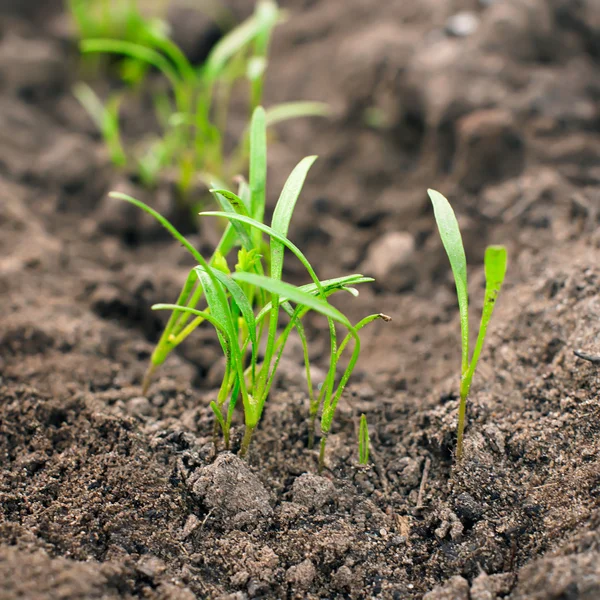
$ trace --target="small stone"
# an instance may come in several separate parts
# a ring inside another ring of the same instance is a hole
[[[423,600],[469,600],[469,585],[466,579],[460,576],[454,576],[447,581],[443,586],[438,586],[423,596]]]
[[[319,509],[334,499],[335,495],[335,488],[331,481],[323,477],[315,475],[311,473],[305,473],[296,479],[293,484],[292,489],[293,501],[310,509]]]
[[[480,21],[478,16],[474,12],[466,11],[462,11],[448,18],[445,26],[446,34],[457,37],[465,37],[474,33],[478,28]]]
[[[189,480],[193,496],[207,508],[212,511],[213,517],[222,520],[225,527],[231,528],[254,524],[265,518],[270,518],[273,513],[268,492],[255,474],[251,471],[246,463],[238,457],[230,453],[223,453],[218,456],[214,463],[198,470]]]
[[[421,471],[422,459],[420,458],[416,459],[409,457],[403,457],[398,459],[391,461],[388,467],[388,474],[392,481],[398,482],[400,485],[412,488],[419,486],[422,475]]]
[[[367,255],[361,266],[361,271],[376,278],[380,285],[395,291],[404,291],[413,287],[417,279],[417,273],[414,263],[415,240],[409,232],[388,232],[373,242],[367,249]]]
[[[351,588],[353,581],[353,575],[352,571],[348,566],[344,565],[337,570],[334,574],[332,578],[332,585],[335,589],[340,591],[345,590]]]
[[[289,568],[286,573],[286,581],[293,584],[298,588],[302,590],[307,590],[311,585],[316,575],[316,570],[314,565],[310,559],[307,559],[302,562]]]
[[[157,576],[165,572],[167,568],[165,563],[157,557],[153,556],[148,556],[143,559],[136,567],[138,571],[147,577],[152,579]]]
[[[236,573],[232,576],[230,580],[232,585],[238,587],[245,586],[249,580],[250,576],[248,572],[243,570]]]
[[[492,449],[494,451],[502,455],[505,454],[505,439],[504,435],[497,426],[490,424],[483,427],[483,434],[486,440]]]
[[[455,513],[446,508],[439,512],[442,519],[440,526],[433,532],[439,540],[444,539],[449,533],[451,539],[455,541],[459,540],[462,536],[464,530],[464,526]]]
[[[149,416],[152,412],[152,407],[150,403],[146,397],[139,396],[131,399],[127,401],[126,406],[129,413],[135,416]]]
[[[238,591],[233,593],[219,596],[216,600],[248,600],[248,594],[242,591]]]
[[[465,524],[470,525],[479,520],[482,516],[484,512],[484,507],[479,503],[468,493],[462,493],[455,499],[455,511],[458,516]]]
[[[472,582],[470,593],[471,595],[471,600],[495,600],[496,594],[494,593],[492,583],[488,575],[483,570]]]

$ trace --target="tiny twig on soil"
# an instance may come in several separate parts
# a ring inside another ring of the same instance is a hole
[[[577,357],[596,365],[600,365],[600,355],[593,355],[580,350],[574,350],[574,353]]]

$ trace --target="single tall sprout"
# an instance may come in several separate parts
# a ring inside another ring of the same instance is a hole
[[[458,423],[456,458],[461,459],[463,455],[463,442],[467,402],[473,377],[483,345],[496,300],[505,277],[507,261],[507,252],[505,246],[490,246],[486,249],[484,261],[486,284],[480,327],[475,346],[471,357],[469,345],[469,330],[467,266],[465,253],[459,226],[453,210],[447,199],[437,191],[429,189],[428,193],[433,204],[434,213],[441,239],[449,259],[456,285],[460,316],[462,349],[460,396]]]

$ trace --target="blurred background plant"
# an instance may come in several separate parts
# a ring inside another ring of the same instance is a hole
[[[196,209],[205,203],[210,185],[229,190],[234,176],[248,172],[248,126],[232,141],[226,138],[230,128],[230,109],[233,90],[240,97],[240,86],[245,86],[247,123],[253,111],[262,102],[269,47],[274,28],[285,16],[273,0],[259,0],[252,15],[229,31],[216,43],[203,63],[195,66],[170,36],[168,24],[160,17],[143,15],[136,0],[117,2],[110,0],[70,0],[70,10],[80,32],[82,54],[117,55],[118,76],[123,84],[104,100],[86,83],[78,83],[74,89],[75,95],[90,115],[103,137],[114,165],[135,172],[144,186],[151,188],[164,178],[175,182],[180,202]],[[169,84],[166,88],[153,87],[150,92],[155,114],[155,130],[138,143],[130,144],[123,140],[120,111],[127,95],[145,90],[151,69],[157,70]],[[316,102],[291,102],[267,108],[266,115],[267,126],[289,119],[305,116],[324,116],[328,114],[328,105]]]

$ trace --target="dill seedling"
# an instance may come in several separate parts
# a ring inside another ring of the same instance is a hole
[[[248,90],[248,116],[261,103],[270,41],[273,30],[283,16],[274,0],[259,0],[253,15],[224,36],[213,48],[204,64],[197,67],[190,63],[180,48],[170,39],[166,30],[150,22],[142,21],[135,37],[82,37],[81,48],[83,53],[116,54],[157,69],[169,84],[169,90],[153,97],[160,132],[145,141],[142,152],[122,151],[119,141],[118,101],[111,97],[103,111],[98,107],[103,103],[88,89],[79,87],[77,95],[99,127],[111,152],[114,163],[120,166],[125,162],[139,173],[141,181],[148,187],[154,186],[165,173],[172,173],[177,183],[180,196],[187,202],[196,184],[226,188],[234,175],[246,171],[249,151],[248,135],[244,134],[235,148],[229,152],[225,149],[225,136],[228,131],[230,102],[233,89],[245,80]],[[274,106],[267,111],[266,125],[301,116],[323,116],[329,113],[327,106],[317,102],[292,102]]]
[[[469,327],[467,269],[466,257],[458,223],[453,210],[447,199],[438,192],[430,189],[428,192],[433,205],[435,218],[444,247],[449,259],[456,286],[460,317],[462,350],[460,396],[458,422],[456,458],[461,459],[463,455],[463,442],[467,402],[473,377],[485,339],[489,322],[499,293],[505,277],[507,261],[507,254],[505,246],[490,246],[486,249],[484,263],[486,285],[480,326],[475,346],[471,357],[469,346]]]
[[[172,311],[169,321],[153,355],[149,376],[172,350],[204,322],[213,326],[226,359],[225,373],[218,393],[211,406],[224,437],[225,447],[229,447],[231,422],[236,403],[241,399],[246,429],[239,454],[246,454],[253,434],[260,420],[284,350],[292,330],[297,331],[302,343],[310,397],[310,421],[313,428],[316,416],[321,408],[321,445],[319,465],[323,468],[325,446],[337,405],[360,354],[359,330],[377,318],[390,319],[382,315],[372,315],[353,325],[346,316],[328,302],[329,295],[342,291],[358,294],[352,286],[373,280],[358,274],[321,281],[303,253],[287,236],[290,222],[306,176],[316,157],[306,157],[295,167],[285,184],[275,208],[270,225],[264,224],[266,168],[266,114],[260,106],[254,113],[251,131],[250,182],[241,182],[239,194],[221,189],[211,189],[222,210],[201,212],[201,217],[218,217],[228,219],[230,223],[212,257],[206,260],[165,218],[140,201],[120,193],[111,194],[137,206],[152,215],[192,254],[198,264],[190,272],[176,304],[155,304],[154,309]],[[310,310],[327,316],[331,351],[326,379],[317,395],[312,385],[308,350],[302,320]],[[296,256],[312,281],[306,285],[298,287],[282,281],[285,250]],[[339,377],[337,371],[343,353],[352,341],[353,350],[348,364]],[[234,248],[238,248],[236,264],[232,272],[227,259]],[[339,346],[336,325],[348,332]],[[259,359],[259,347],[264,342],[263,357]],[[145,389],[149,382],[148,376],[144,383]]]

